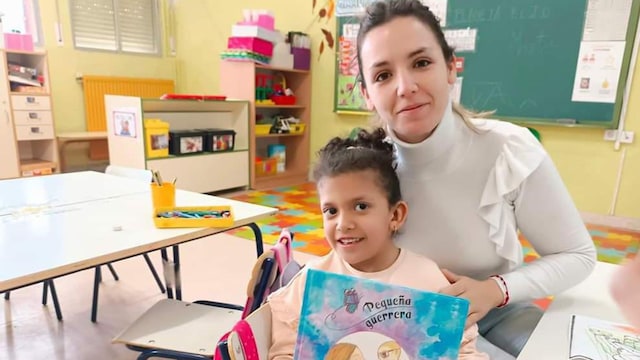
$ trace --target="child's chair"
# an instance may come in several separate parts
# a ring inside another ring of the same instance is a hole
[[[291,276],[301,268],[293,259],[291,243],[294,239],[288,229],[283,229],[278,242],[260,256],[254,265],[247,289],[247,300],[245,306],[208,301],[197,301],[192,303],[170,299],[163,299],[155,304],[112,340],[112,343],[122,343],[132,350],[140,351],[139,360],[157,357],[172,359],[212,359],[216,353],[218,341],[234,333],[229,331],[241,320],[246,318],[263,304],[269,294],[288,282]],[[214,359],[227,359],[228,352],[218,352]]]

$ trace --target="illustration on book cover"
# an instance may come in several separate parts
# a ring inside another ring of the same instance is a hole
[[[316,360],[321,359],[340,360],[344,359],[389,360],[427,359],[449,360],[457,358],[470,303],[465,299],[344,275],[309,269],[307,275],[297,340],[294,355],[295,360]]]

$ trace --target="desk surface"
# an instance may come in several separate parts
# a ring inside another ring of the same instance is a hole
[[[58,206],[69,205],[139,193],[149,192],[149,185],[137,181],[96,172],[76,172],[47,176],[25,177],[0,181],[0,220],[3,215],[12,214],[16,215],[24,212],[39,211]]]
[[[0,216],[0,292],[79,270],[207,236],[227,230],[223,228],[203,228],[157,229],[153,222],[150,190],[148,184],[133,180],[92,172],[83,172],[24,179],[0,181],[0,194],[9,194],[14,204],[30,205],[25,200],[39,203],[50,201],[52,205],[36,208],[30,211],[15,211]],[[176,190],[176,206],[200,206],[229,205],[233,207],[235,218],[234,227],[245,225],[276,212],[277,209],[191,192]]]
[[[94,140],[107,139],[107,132],[101,132],[98,131],[94,132],[78,132],[58,133],[57,138],[64,141],[67,140],[81,140],[85,141]]]
[[[615,322],[626,323],[621,313],[611,297],[609,290],[610,279],[620,266],[602,262],[598,262],[592,274],[580,284],[556,296],[546,311],[540,322],[519,356],[517,360],[566,360],[569,356],[570,317],[575,314],[580,314]]]

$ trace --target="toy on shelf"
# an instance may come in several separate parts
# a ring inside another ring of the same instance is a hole
[[[271,75],[266,74],[262,73],[256,73],[255,79],[256,77],[255,103],[259,105],[272,105],[276,104],[270,99],[270,97],[272,90],[269,86]]]
[[[278,73],[281,80],[279,83],[275,83],[276,76],[273,77],[274,82],[273,87],[273,92],[270,97],[273,102],[277,105],[295,105],[296,101],[296,97],[294,95],[292,90],[286,86],[286,78],[282,73]]]

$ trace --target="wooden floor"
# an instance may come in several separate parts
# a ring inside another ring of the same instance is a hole
[[[0,359],[135,359],[138,353],[128,350],[123,346],[109,343],[113,337],[157,301],[163,298],[142,257],[135,257],[112,264],[120,277],[120,281],[114,281],[109,272],[104,268],[99,300],[98,320],[96,324],[90,321],[91,302],[93,283],[93,270],[87,270],[56,279],[55,283],[64,319],[60,323],[56,318],[52,303],[46,306],[41,305],[42,284],[35,285],[13,291],[9,302],[0,298],[3,308],[0,323],[3,327],[0,337]],[[180,248],[183,289],[183,300],[190,301],[201,299],[221,301],[244,305],[246,282],[255,259],[255,247],[254,242],[228,235],[222,234],[184,244]],[[303,263],[314,256],[296,252],[296,260]],[[159,251],[151,254],[157,269],[161,269]]]

